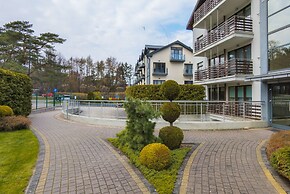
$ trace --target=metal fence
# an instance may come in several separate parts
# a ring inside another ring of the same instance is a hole
[[[180,105],[181,109],[181,116],[186,117],[190,117],[191,121],[193,119],[203,121],[208,120],[209,116],[213,116],[221,120],[229,119],[229,118],[261,120],[262,118],[262,107],[265,102],[257,101],[253,101],[249,102],[245,101],[173,101]],[[62,108],[64,113],[68,116],[70,114],[78,115],[82,116],[102,118],[109,118],[126,119],[126,114],[124,108],[124,103],[127,101],[95,100],[72,100],[68,101],[64,101]],[[160,111],[160,106],[164,103],[169,101],[149,101],[156,111]]]
[[[45,109],[56,107],[61,107],[62,105],[62,101],[56,100],[52,97],[46,97],[36,96],[32,96],[31,105],[32,103],[32,110]]]

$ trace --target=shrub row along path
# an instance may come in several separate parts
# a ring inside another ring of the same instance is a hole
[[[32,125],[41,136],[44,141],[45,149],[45,157],[40,178],[31,183],[35,185],[35,193],[148,193],[149,191],[130,167],[103,139],[110,137],[115,137],[115,134],[122,129],[112,127],[96,126],[70,122],[60,118],[58,111],[31,115]],[[236,131],[186,131],[184,142],[191,143],[203,143],[191,164],[185,193],[270,193],[272,194],[277,192],[265,176],[258,162],[256,154],[256,149],[261,140],[269,138],[272,132],[268,130],[240,130]]]

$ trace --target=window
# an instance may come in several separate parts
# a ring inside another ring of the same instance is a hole
[[[182,61],[184,60],[183,51],[182,53],[182,48],[180,47],[172,47],[171,50],[171,60],[178,60]]]
[[[193,81],[184,81],[184,84],[193,84]]]
[[[224,101],[225,99],[225,87],[210,86],[208,89],[209,99],[210,100],[215,101],[213,100]]]
[[[184,75],[192,75],[193,73],[193,64],[184,64]]]
[[[154,73],[165,73],[165,63],[155,63],[153,64],[154,68]]]
[[[231,86],[233,87],[229,87],[228,91],[229,93],[229,101],[252,101],[252,86]]]
[[[289,19],[290,9],[290,5],[289,1],[275,0],[269,0],[268,3],[268,59],[269,61],[268,66],[268,70],[270,71],[283,69],[290,68],[290,60],[289,62],[290,54],[290,36],[289,38],[290,30],[290,24]]]
[[[236,59],[242,59],[251,60],[251,45],[247,45],[247,46],[241,48],[228,52],[228,58],[229,60]]]
[[[153,80],[153,84],[155,85],[159,85],[165,82],[165,80]]]

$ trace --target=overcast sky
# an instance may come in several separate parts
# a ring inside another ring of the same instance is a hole
[[[134,65],[145,44],[165,45],[178,39],[192,48],[192,32],[185,29],[188,21],[195,4],[196,0],[180,0],[176,1],[162,0],[60,0],[0,0],[1,4],[0,9],[0,25],[17,20],[24,21],[28,21],[32,24],[37,36],[39,33],[48,32],[56,33],[67,40],[64,44],[55,48],[66,58],[73,57],[86,57],[90,55],[94,60],[103,60],[110,56],[116,57],[118,61],[127,62]]]

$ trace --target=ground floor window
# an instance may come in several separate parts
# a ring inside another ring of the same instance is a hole
[[[290,126],[290,83],[283,83],[279,84],[276,84],[270,85],[270,90],[273,92],[270,92],[270,96],[271,94],[273,95],[269,98],[272,99],[272,123],[275,124],[287,126]]]
[[[165,82],[165,80],[153,80],[153,84],[155,85],[159,85]]]
[[[232,86],[228,88],[228,100],[231,101],[252,101],[252,86]]]
[[[184,84],[193,84],[193,81],[184,81]]]
[[[225,87],[211,86],[209,86],[208,89],[208,96],[210,101],[225,101],[225,97],[226,99],[225,94],[226,94],[225,91]]]

